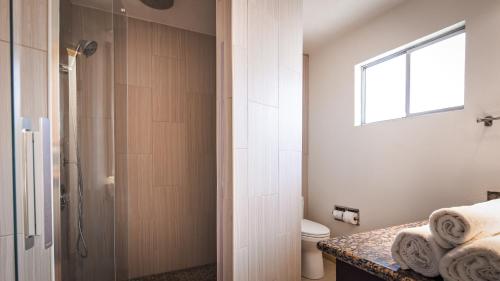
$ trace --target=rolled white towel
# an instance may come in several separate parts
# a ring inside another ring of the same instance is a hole
[[[477,240],[454,249],[444,256],[440,263],[440,272],[443,278],[447,281],[500,281],[500,236],[495,236]]]
[[[464,206],[440,209],[432,213],[429,221],[431,230],[437,242],[442,247],[450,249],[470,241],[494,235],[500,232],[500,199],[490,201],[469,206]]]
[[[427,277],[434,277],[439,276],[439,263],[441,259],[447,251],[438,245],[433,238],[433,237],[428,225],[419,227],[404,229],[398,233],[391,247],[392,258],[399,264],[402,269],[411,269]]]

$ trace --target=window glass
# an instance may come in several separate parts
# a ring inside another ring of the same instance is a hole
[[[461,106],[464,104],[464,78],[465,56],[465,33],[463,33],[417,50],[411,53],[410,74],[410,113],[417,113]]]
[[[406,59],[404,54],[379,64],[367,68],[365,72],[365,123],[373,122],[404,117],[405,115]]]
[[[379,58],[371,60],[363,64],[358,65],[360,71],[356,80],[358,84],[356,92],[357,101],[355,125],[363,124],[392,119],[402,118],[414,115],[464,108],[465,53],[466,41],[465,25],[457,25],[453,29],[436,33],[407,46],[399,48]]]

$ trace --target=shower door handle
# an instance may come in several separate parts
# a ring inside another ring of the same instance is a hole
[[[30,119],[23,119],[22,140],[22,167],[23,189],[23,214],[24,224],[25,246],[26,251],[34,246],[34,237],[39,236],[43,234],[45,248],[52,247],[52,207],[51,160],[50,155],[51,151],[50,134],[50,121],[46,118],[40,118],[39,125],[39,131],[32,131]]]
[[[36,190],[41,193],[38,197],[41,204],[40,213],[41,211],[40,221],[44,221],[37,230],[37,235],[43,235],[44,239],[44,245],[46,249],[52,246],[53,242],[53,235],[52,230],[53,226],[52,215],[53,217],[52,206],[52,178],[51,145],[51,129],[49,118],[40,118],[39,132],[37,137],[38,142],[34,149],[38,152],[35,155],[37,169],[39,177],[37,182],[40,186]]]
[[[34,237],[36,233],[36,228],[35,188],[35,183],[34,150],[34,140],[30,122],[23,122],[22,137],[22,166],[23,188],[23,218],[24,228],[25,250],[31,249],[34,245]]]

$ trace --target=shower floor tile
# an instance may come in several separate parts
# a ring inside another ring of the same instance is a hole
[[[189,269],[165,273],[149,276],[131,279],[129,281],[217,281],[217,269],[216,265],[208,265]]]

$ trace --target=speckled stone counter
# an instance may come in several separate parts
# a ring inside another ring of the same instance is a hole
[[[420,226],[426,224],[427,222],[414,223],[396,226],[378,230],[333,238],[318,243],[318,247],[324,252],[331,255],[344,262],[378,277],[384,280],[395,281],[395,280],[410,281],[430,281],[443,280],[440,278],[428,278],[421,275],[410,270],[402,270],[396,262],[391,258],[391,246],[393,241],[399,230],[406,228]]]

